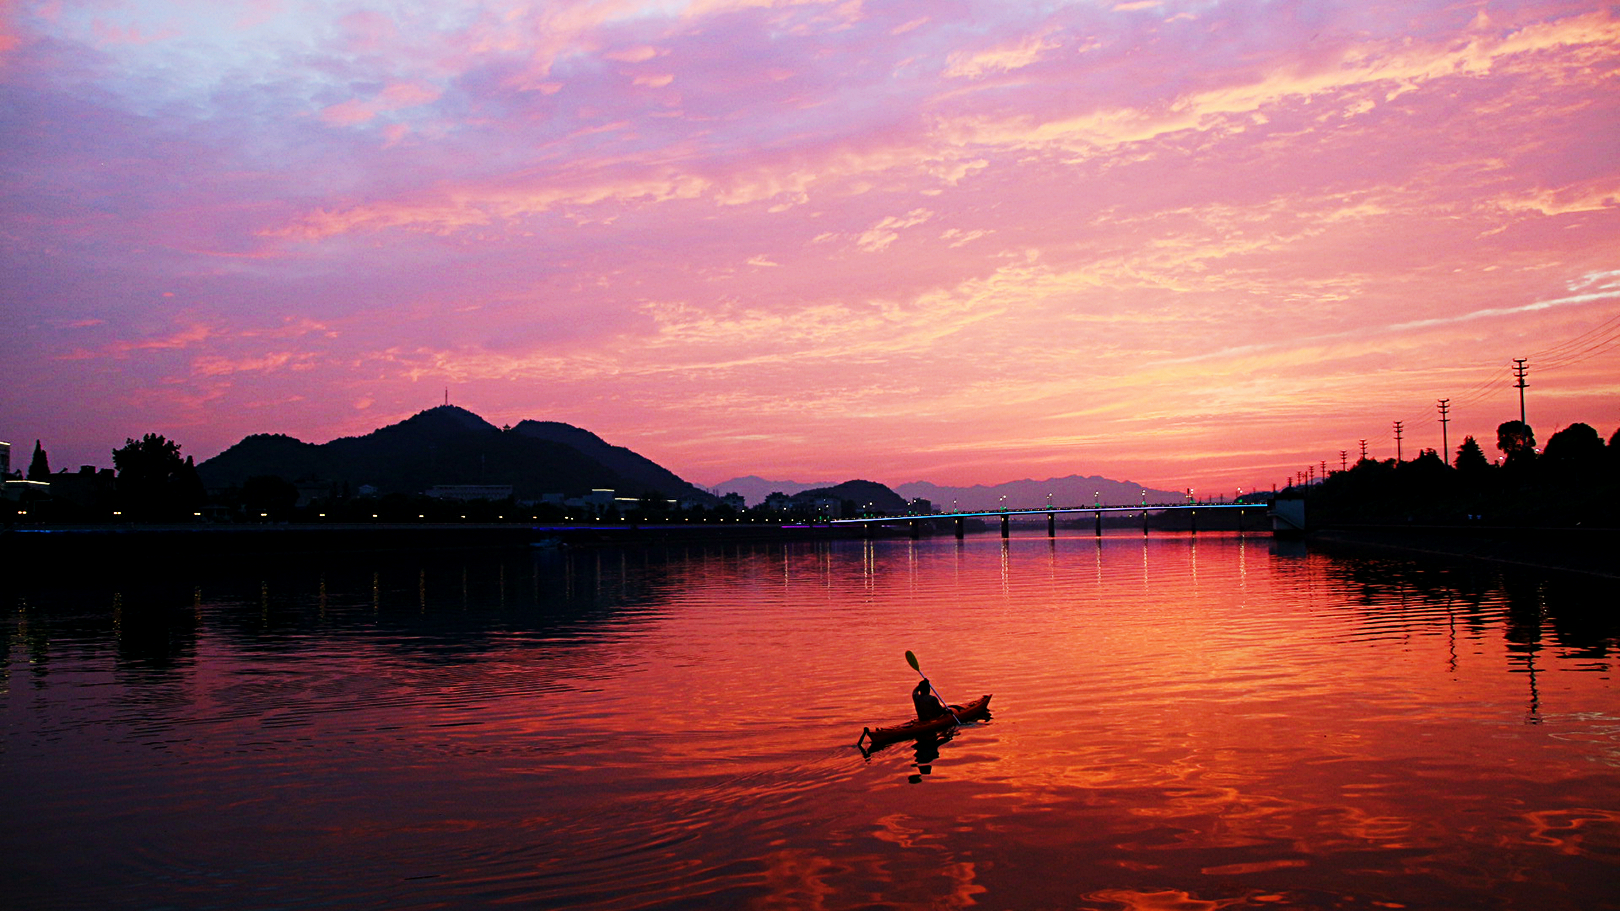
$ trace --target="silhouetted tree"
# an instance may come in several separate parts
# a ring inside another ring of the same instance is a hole
[[[187,456],[183,464],[176,474],[174,480],[174,491],[177,498],[183,506],[198,506],[207,502],[207,494],[205,486],[191,456]]]
[[[1403,466],[1403,470],[1410,471],[1423,478],[1432,478],[1444,475],[1447,465],[1441,458],[1436,450],[1432,448],[1426,448],[1421,450],[1417,457]]]
[[[1596,430],[1589,425],[1577,422],[1553,434],[1549,439],[1542,453],[1544,458],[1585,460],[1600,458],[1604,448],[1604,442]]]
[[[1464,474],[1473,475],[1483,472],[1489,468],[1490,464],[1477,440],[1470,434],[1457,449],[1454,467]]]
[[[179,444],[154,433],[148,433],[141,440],[127,439],[125,446],[112,451],[117,474],[118,495],[124,510],[135,519],[168,519],[187,514],[202,503],[202,486],[193,466],[188,472],[187,461],[181,458]]]
[[[1594,474],[1601,469],[1604,459],[1604,442],[1596,430],[1586,423],[1575,423],[1551,435],[1537,464],[1548,477],[1555,480],[1576,480],[1581,474]]]
[[[1536,440],[1532,428],[1526,423],[1519,421],[1508,421],[1499,425],[1497,432],[1497,448],[1505,454],[1504,468],[1518,468],[1534,461]]]
[[[36,444],[26,476],[27,480],[34,481],[50,481],[50,470],[46,451],[42,447],[41,442],[36,439]]]

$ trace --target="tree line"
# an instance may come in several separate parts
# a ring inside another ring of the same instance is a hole
[[[1449,463],[1434,449],[1426,449],[1410,461],[1362,459],[1347,470],[1334,472],[1319,483],[1292,493],[1305,496],[1315,522],[1422,522],[1452,524],[1525,524],[1620,527],[1620,428],[1606,440],[1588,423],[1574,423],[1552,434],[1540,449],[1532,426],[1516,419],[1498,425],[1495,446],[1501,457],[1493,461],[1473,435],[1464,438]]]
[[[398,492],[360,497],[347,482],[324,484],[315,493],[278,475],[255,475],[229,488],[208,493],[191,457],[182,455],[180,443],[150,432],[139,439],[130,438],[112,453],[115,469],[76,473],[51,473],[47,453],[38,441],[26,473],[26,480],[49,482],[49,488],[28,488],[0,506],[0,521],[35,523],[107,522],[168,523],[201,521],[441,522],[716,521],[760,521],[781,518],[764,510],[747,510],[730,502],[679,509],[663,495],[649,491],[636,500],[586,510],[557,503],[477,500],[466,502]]]

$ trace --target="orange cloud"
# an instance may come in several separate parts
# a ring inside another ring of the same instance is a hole
[[[1023,68],[1037,63],[1047,51],[1060,47],[1060,42],[1050,41],[1045,34],[1026,37],[1017,42],[978,52],[960,52],[951,54],[944,75],[948,77],[977,78],[991,72],[1005,72]]]
[[[1291,99],[1305,100],[1351,93],[1344,105],[1354,111],[1367,99],[1353,94],[1391,85],[1399,89],[1442,78],[1485,75],[1497,67],[1526,65],[1525,56],[1556,51],[1563,67],[1612,58],[1620,49],[1620,20],[1600,12],[1527,26],[1501,37],[1477,35],[1460,46],[1450,43],[1382,46],[1353,44],[1340,52],[1337,58],[1311,67],[1274,70],[1257,79],[1190,93],[1167,107],[1105,108],[1061,119],[1037,120],[1033,114],[1009,118],[962,117],[944,121],[939,134],[948,141],[958,144],[1023,148],[1050,146],[1091,153],[1186,130],[1245,129],[1241,117],[1257,114],[1267,107]]]

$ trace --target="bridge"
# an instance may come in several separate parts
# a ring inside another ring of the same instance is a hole
[[[942,520],[953,520],[956,538],[965,536],[965,519],[999,517],[1001,537],[1010,537],[1010,520],[1015,517],[1046,516],[1048,537],[1055,537],[1057,516],[1061,514],[1093,514],[1095,518],[1095,534],[1101,537],[1103,513],[1141,514],[1143,518],[1143,532],[1147,533],[1147,517],[1150,512],[1186,511],[1190,513],[1192,533],[1197,534],[1197,511],[1238,510],[1240,527],[1245,510],[1257,513],[1263,518],[1269,515],[1269,506],[1263,503],[1246,504],[1145,504],[1134,506],[1105,506],[1046,507],[889,516],[862,517],[830,520],[829,525],[848,525],[873,526],[885,524],[908,523],[913,537],[919,536],[922,524]]]

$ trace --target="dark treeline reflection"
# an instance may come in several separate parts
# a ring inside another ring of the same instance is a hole
[[[1548,574],[1540,571],[1488,565],[1443,564],[1389,560],[1344,559],[1331,561],[1326,572],[1330,580],[1352,593],[1356,601],[1368,609],[1369,620],[1385,625],[1405,619],[1413,628],[1433,626],[1436,622],[1461,622],[1477,634],[1499,627],[1508,642],[1523,649],[1556,644],[1571,658],[1608,659],[1620,648],[1620,618],[1613,609],[1615,581],[1581,574]]]
[[[415,662],[452,663],[476,659],[495,644],[525,643],[555,649],[592,642],[636,624],[654,613],[666,587],[669,561],[729,564],[737,547],[690,551],[550,550],[236,558],[203,564],[178,560],[164,563],[101,561],[91,573],[11,574],[0,586],[0,614],[10,620],[0,642],[0,667],[13,667],[14,650],[25,650],[30,674],[48,677],[53,656],[69,653],[112,657],[116,672],[155,680],[194,667],[202,631],[243,652],[296,654],[317,639],[328,642],[352,635]]]
[[[476,659],[496,644],[524,643],[556,648],[599,641],[656,615],[665,596],[691,574],[722,575],[776,548],[766,544],[681,548],[489,551],[240,557],[197,562],[98,561],[93,571],[71,574],[12,573],[0,582],[0,616],[9,616],[7,635],[0,636],[0,667],[11,667],[16,650],[26,651],[30,674],[48,676],[53,656],[68,651],[111,656],[118,672],[158,678],[193,666],[202,629],[236,648],[261,654],[298,653],[314,639],[355,635],[414,661],[451,663]],[[1568,658],[1604,661],[1620,650],[1620,620],[1611,608],[1612,580],[1470,565],[1439,564],[1385,559],[1330,559],[1323,572],[1362,609],[1369,629],[1417,631],[1447,626],[1481,636],[1497,629],[1517,651],[1558,645]],[[1304,552],[1275,551],[1284,574],[1305,573]]]

